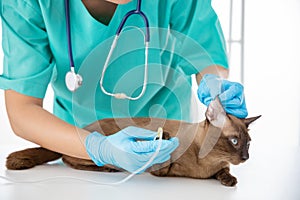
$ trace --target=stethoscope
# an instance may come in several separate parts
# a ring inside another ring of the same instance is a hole
[[[100,80],[100,87],[103,93],[110,96],[121,99],[137,100],[143,96],[145,92],[147,84],[148,70],[148,52],[150,37],[149,22],[145,14],[141,10],[141,0],[137,0],[137,5],[136,9],[128,12],[123,18],[118,28],[107,57],[103,68]],[[106,90],[103,85],[103,81],[105,74],[106,70],[108,66],[114,50],[116,46],[121,33],[126,22],[129,16],[136,14],[142,17],[145,24],[146,34],[143,33],[145,40],[145,63],[144,78],[142,90],[138,96],[134,97],[128,96],[124,93],[111,93]],[[76,74],[74,64],[72,48],[71,36],[70,23],[70,19],[69,0],[65,0],[66,27],[67,31],[68,53],[69,57],[70,71],[66,73],[65,81],[67,88],[72,92],[76,91],[82,84],[83,80],[81,74]]]

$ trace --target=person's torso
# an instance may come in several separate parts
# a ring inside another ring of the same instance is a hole
[[[136,0],[124,5],[118,5],[108,25],[102,23],[93,18],[81,1],[70,1],[70,23],[72,50],[75,66],[75,71],[83,77],[83,84],[76,92],[72,93],[65,86],[65,75],[70,69],[68,51],[68,42],[64,1],[60,0],[44,1],[40,2],[52,53],[56,63],[52,79],[52,85],[55,95],[54,114],[71,123],[75,123],[81,127],[99,119],[115,117],[128,117],[149,116],[185,120],[189,120],[189,113],[191,93],[191,86],[190,77],[184,74],[176,62],[176,56],[174,56],[174,46],[176,46],[176,40],[169,31],[170,15],[173,0],[168,0],[169,5],[164,1],[155,0],[147,1],[142,1],[142,10],[148,18],[150,26],[150,35],[149,60],[146,92],[139,100],[133,101],[116,99],[104,94],[99,87],[100,76],[116,31],[122,19],[127,12],[136,8]],[[131,96],[138,96],[143,86],[145,65],[144,42],[143,32],[145,31],[144,22],[140,16],[134,15],[128,19],[111,59],[103,80],[103,85],[107,91],[114,93],[123,92]]]

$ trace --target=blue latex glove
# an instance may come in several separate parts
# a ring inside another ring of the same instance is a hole
[[[153,140],[157,135],[157,133],[149,130],[136,127],[130,126],[112,135],[108,136],[104,136],[100,133],[94,132],[88,135],[85,141],[85,143],[88,154],[97,166],[102,166],[106,164],[110,164],[128,171],[133,172],[145,165],[150,159],[156,150],[158,146],[159,142],[158,140]],[[160,151],[154,160],[151,165],[164,162],[170,159],[170,154],[178,147],[179,143],[178,138],[172,138],[169,140],[163,140]],[[146,141],[136,141],[136,139],[144,140]],[[142,172],[146,170],[140,171]]]
[[[211,74],[207,74],[203,76],[203,77],[200,83],[197,91],[199,100],[204,104],[208,106],[212,100],[213,100],[218,96],[222,105],[226,112],[226,113],[231,114],[239,118],[246,118],[248,114],[247,110],[246,105],[243,86],[239,83],[235,82],[231,82],[227,80],[223,79],[218,76]]]

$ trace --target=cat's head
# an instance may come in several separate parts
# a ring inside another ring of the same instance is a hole
[[[249,148],[251,139],[249,133],[249,125],[260,117],[262,116],[240,119],[232,115],[226,114],[218,98],[216,100],[212,101],[208,107],[206,114],[206,119],[209,124],[206,140],[203,145],[204,149],[209,150],[210,147],[213,154],[217,156],[219,160],[226,161],[236,165],[246,161],[249,157]],[[204,157],[205,151],[201,152],[201,149],[199,155],[200,157]]]

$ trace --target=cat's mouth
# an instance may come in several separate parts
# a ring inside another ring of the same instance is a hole
[[[241,161],[237,161],[235,160],[230,162],[234,165],[238,165],[242,162]]]
[[[238,165],[245,162],[247,159],[237,158],[239,159],[232,159],[231,158],[230,163],[234,165]]]

